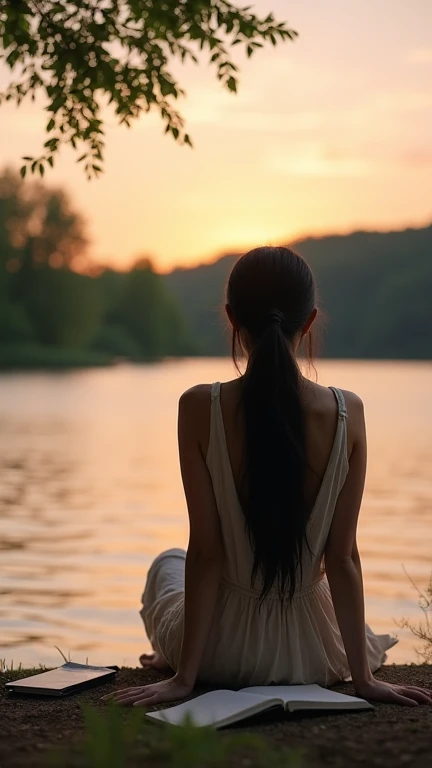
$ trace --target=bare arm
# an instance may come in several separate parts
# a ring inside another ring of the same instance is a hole
[[[358,397],[350,393],[347,403],[350,426],[353,436],[353,445],[349,461],[349,472],[338,499],[325,552],[326,569],[336,615],[343,641],[354,685],[359,695],[371,700],[392,702],[414,706],[420,703],[428,703],[432,702],[430,690],[408,686],[394,685],[377,681],[372,675],[367,656],[363,586],[361,563],[356,540],[357,523],[364,489],[367,455],[365,426],[363,404]]]
[[[177,676],[187,685],[194,686],[205,647],[214,613],[224,557],[224,553],[219,518],[211,480],[206,464],[204,453],[206,446],[202,446],[196,428],[196,407],[194,407],[194,395],[201,394],[191,391],[184,394],[180,400],[178,434],[181,471],[189,515],[190,527],[189,543],[186,560],[184,622],[183,640]]]
[[[174,676],[169,679],[155,684],[122,690],[109,697],[124,705],[148,706],[185,698],[194,687],[206,644],[214,613],[224,557],[224,553],[218,513],[211,480],[204,456],[207,450],[210,397],[209,389],[205,387],[196,387],[182,395],[179,406],[178,433],[180,464],[189,517],[190,529],[189,544],[186,559],[183,638],[178,668]]]
[[[326,569],[334,606],[354,684],[357,689],[372,679],[367,657],[366,648],[363,588],[360,559],[356,542],[356,529],[364,488],[367,456],[365,424],[362,403],[357,397],[349,409],[350,425],[354,435],[353,445],[349,462],[349,472],[338,499],[326,548],[325,557]]]

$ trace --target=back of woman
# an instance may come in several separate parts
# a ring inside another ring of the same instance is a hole
[[[308,509],[304,547],[295,580],[294,594],[296,598],[319,582],[323,575],[323,554],[337,498],[348,473],[348,439],[347,414],[344,395],[340,390],[326,388],[307,382],[302,389],[301,395],[305,421],[306,449],[305,493]],[[242,504],[243,464],[245,437],[244,414],[241,407],[242,392],[239,380],[223,384],[215,383],[210,390],[210,428],[207,455],[207,464],[212,480],[222,531],[226,558],[224,578],[260,599],[264,584],[262,574],[258,572],[255,585],[251,587],[251,574],[253,570],[255,549],[251,544],[245,525],[245,516]],[[270,546],[277,544],[278,534],[286,542],[287,538],[283,530],[277,533],[278,519],[271,524],[266,519],[268,506],[265,500],[262,505],[262,519],[265,527],[273,531],[275,541],[270,540]],[[273,584],[266,597],[280,599],[277,584]],[[282,598],[288,608],[291,602],[289,593],[284,593]],[[291,489],[289,476],[284,477],[287,494]],[[271,476],[267,481],[269,487],[272,482]],[[257,531],[254,536],[259,537],[261,531]]]
[[[240,500],[243,475],[238,459],[242,456],[242,431],[238,422],[239,406],[236,402],[236,381],[226,385],[214,384],[211,390],[210,430],[207,463],[212,480],[221,527],[225,556],[218,602],[200,672],[205,679],[223,684],[240,686],[290,682],[297,684],[313,682],[328,685],[346,677],[349,673],[327,583],[324,578],[323,555],[337,498],[348,473],[346,413],[343,395],[339,390],[331,391],[332,407],[314,405],[308,418],[309,432],[314,432],[321,421],[325,429],[318,442],[323,446],[311,451],[315,467],[327,448],[321,479],[308,516],[302,555],[298,563],[293,594],[274,583],[265,592],[265,574],[258,571],[255,583],[251,583],[255,552],[245,527],[245,517]],[[278,531],[278,520],[265,522],[269,509],[264,502],[262,506],[262,521],[275,533],[266,554],[272,566],[272,545],[277,556],[279,540],[287,540],[283,530],[284,518]],[[376,638],[369,632],[373,664],[381,665],[384,649],[392,644],[390,638]],[[316,488],[312,478],[308,488]],[[289,492],[289,478],[285,478]]]
[[[411,703],[430,701],[430,692],[377,682],[373,676],[396,641],[388,635],[378,636],[365,624],[361,565],[355,537],[364,485],[366,465],[366,441],[362,401],[353,393],[319,386],[303,376],[298,362],[303,350],[310,359],[313,344],[311,330],[317,314],[314,278],[306,262],[289,248],[258,248],[239,258],[228,280],[226,310],[232,329],[232,351],[235,364],[243,356],[245,372],[232,382],[197,385],[180,397],[178,430],[180,462],[190,524],[188,553],[177,549],[160,554],[148,574],[141,613],[154,653],[141,656],[142,666],[175,671],[169,680],[117,694],[122,703],[153,704],[188,696],[198,678],[219,685],[239,686],[314,683],[328,686],[351,675],[359,695],[375,700]]]

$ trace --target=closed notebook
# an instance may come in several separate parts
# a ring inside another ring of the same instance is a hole
[[[238,691],[218,690],[207,693],[177,706],[149,713],[146,715],[154,720],[176,725],[181,725],[188,721],[198,726],[211,726],[218,728],[230,725],[249,717],[279,707],[290,712],[301,710],[356,710],[373,708],[366,700],[342,694],[316,685],[295,685],[291,686],[266,686],[245,688]]]
[[[84,665],[68,662],[61,667],[6,684],[6,689],[10,692],[24,694],[35,694],[51,696],[64,696],[80,690],[101,684],[112,680],[119,668],[115,667],[100,667]]]

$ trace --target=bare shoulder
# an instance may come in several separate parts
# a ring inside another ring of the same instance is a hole
[[[187,409],[199,407],[203,404],[209,403],[212,385],[210,384],[199,384],[194,386],[193,386],[182,393],[179,400],[180,406]]]
[[[187,390],[180,396],[179,403],[179,439],[182,445],[198,444],[204,455],[207,451],[209,441],[210,421],[211,390],[212,384],[200,384],[192,387]]]
[[[210,405],[212,384],[198,384],[188,389],[180,395],[179,404],[179,412],[187,419],[193,419],[195,424],[200,422],[202,417],[209,413]]]
[[[347,414],[348,436],[348,450],[349,458],[351,458],[352,452],[355,445],[366,445],[365,421],[364,414],[364,407],[362,399],[354,392],[347,390],[341,390],[345,400]]]
[[[211,402],[211,396],[212,384],[198,384],[186,390],[180,397],[180,408],[194,411],[199,410],[208,410]],[[233,396],[238,394],[239,386],[239,379],[234,379],[234,380],[223,383],[224,399],[233,397]]]
[[[353,419],[355,421],[361,421],[364,417],[364,405],[362,400],[359,395],[351,391],[347,390],[340,390],[344,397],[346,405],[348,417],[349,419]]]
[[[312,422],[318,430],[325,431],[333,428],[335,413],[336,406],[334,393],[331,388],[309,381],[305,393],[305,398],[306,412],[312,420]],[[348,390],[340,389],[345,401],[347,416],[348,440],[347,438],[348,454],[350,455],[354,444],[359,440],[363,441],[364,437],[364,417],[363,404],[361,398],[356,394]]]

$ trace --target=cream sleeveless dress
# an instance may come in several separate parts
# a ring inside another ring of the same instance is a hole
[[[348,473],[346,408],[342,391],[332,387],[338,406],[338,423],[330,458],[308,526],[308,540],[313,556],[308,553],[303,557],[303,576],[292,601],[286,601],[282,609],[274,590],[259,606],[259,587],[251,589],[252,552],[245,529],[245,523],[236,490],[228,454],[220,401],[220,383],[214,383],[211,392],[211,420],[207,464],[211,477],[221,523],[225,554],[225,562],[214,616],[199,674],[201,680],[220,685],[237,686],[279,684],[318,684],[326,686],[350,677],[350,673],[324,570],[323,555],[337,499]],[[186,553],[180,549],[172,549],[161,554],[151,566],[142,598],[141,614],[147,634],[155,650],[159,651],[173,669],[177,668],[182,639],[185,559]],[[380,667],[386,657],[386,651],[398,641],[388,635],[376,635],[366,626],[367,651],[372,672]]]

